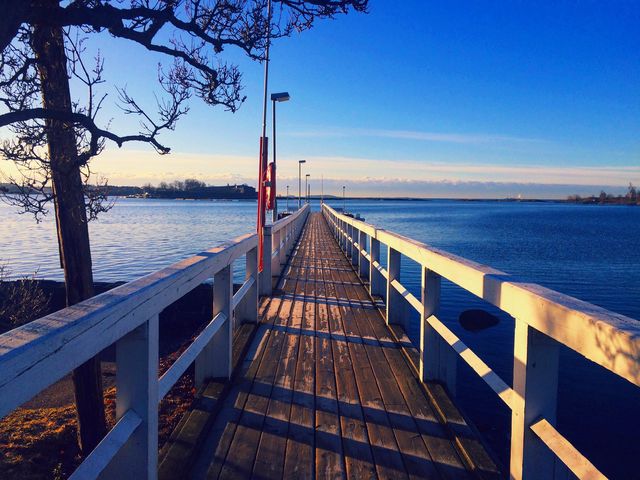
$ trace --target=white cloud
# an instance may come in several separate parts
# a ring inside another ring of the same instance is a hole
[[[462,133],[431,132],[423,131],[379,129],[337,128],[319,128],[319,129],[295,131],[283,131],[283,135],[287,136],[305,138],[338,138],[361,137],[371,137],[401,139],[420,141],[465,144],[508,143],[541,143],[546,141],[538,139],[501,135],[477,133],[466,134]]]

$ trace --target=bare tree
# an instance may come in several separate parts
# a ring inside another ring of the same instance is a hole
[[[9,134],[0,147],[0,155],[16,164],[18,175],[8,180],[19,188],[20,194],[5,198],[38,218],[47,212],[47,205],[53,200],[57,225],[61,262],[65,272],[67,304],[71,305],[93,296],[93,282],[87,221],[108,207],[101,188],[88,188],[90,176],[89,160],[100,152],[108,140],[119,146],[133,141],[148,143],[160,154],[166,154],[170,149],[158,140],[161,133],[174,128],[177,120],[188,111],[187,100],[194,95],[210,105],[221,105],[233,113],[243,102],[241,74],[236,66],[222,61],[221,54],[227,48],[240,49],[252,59],[262,61],[269,38],[279,38],[310,28],[317,18],[329,18],[351,11],[365,11],[369,0],[274,0],[275,14],[270,23],[266,14],[268,0],[34,0],[4,0],[2,4],[3,15],[0,19],[0,126]],[[119,133],[97,118],[105,97],[95,92],[103,80],[103,60],[98,56],[90,68],[84,54],[82,37],[106,31],[114,37],[166,56],[172,63],[158,70],[158,85],[164,92],[154,114],[147,111],[124,89],[119,89],[119,102],[124,114],[140,117],[141,129],[133,133]],[[106,430],[98,359],[91,359],[73,372],[81,449],[86,453],[95,446]],[[73,101],[69,77],[80,81],[88,90],[86,102]]]

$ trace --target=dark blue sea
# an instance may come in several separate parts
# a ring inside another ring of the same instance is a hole
[[[363,215],[369,222],[451,252],[636,319],[640,319],[640,207],[592,206],[555,203],[464,201],[346,201],[347,210]],[[253,229],[255,224],[256,202],[119,199],[112,210],[90,225],[96,280],[130,280]],[[564,349],[561,354],[559,393],[558,430],[611,478],[640,478],[637,467],[640,461],[640,389],[571,352]],[[514,319],[445,281],[442,290],[440,317],[458,336],[507,382],[511,385]],[[36,272],[40,278],[61,279],[52,218],[36,225],[30,217],[17,215],[9,206],[0,205],[0,263],[6,263],[15,277]],[[459,365],[457,386],[458,402],[504,464],[508,464],[510,415],[506,407],[467,367]],[[458,320],[460,313],[471,308],[484,308],[501,319],[498,325],[477,333],[464,331]],[[419,266],[403,258],[402,283],[415,294],[419,294]],[[410,334],[415,339],[418,325],[414,321]],[[234,268],[237,275],[242,273],[241,263]],[[340,208],[343,201],[330,202]]]

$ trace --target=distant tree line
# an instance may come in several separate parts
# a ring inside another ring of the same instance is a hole
[[[207,183],[194,179],[185,179],[184,181],[178,180],[171,182],[160,182],[158,186],[154,187],[152,184],[148,183],[144,185],[143,190],[147,192],[152,192],[157,190],[170,191],[187,191],[205,188],[207,187]]]
[[[140,192],[137,195],[149,198],[175,198],[198,199],[215,199],[219,198],[230,199],[255,199],[257,196],[255,188],[245,184],[240,185],[210,186],[203,182],[195,179],[185,179],[184,181],[180,180],[176,180],[172,182],[160,182],[159,186],[154,186],[149,183],[140,188]]]
[[[640,195],[636,187],[631,182],[629,184],[626,195],[613,195],[602,190],[598,196],[591,195],[593,196],[582,197],[579,195],[572,195],[567,198],[568,202],[590,204],[604,204],[627,205],[640,205]]]

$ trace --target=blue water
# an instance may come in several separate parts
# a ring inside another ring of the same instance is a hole
[[[640,320],[640,208],[557,204],[439,201],[347,201],[347,209],[364,215],[367,221],[462,256]],[[104,281],[131,280],[254,229],[256,202],[236,201],[182,201],[118,199],[115,208],[90,225],[95,278]],[[562,351],[560,368],[558,429],[611,478],[640,478],[636,468],[640,452],[637,434],[640,429],[640,390],[571,352]],[[445,282],[442,289],[441,317],[449,327],[507,382],[511,384],[514,322],[511,318],[460,289]],[[8,264],[15,276],[37,272],[41,278],[61,279],[53,220],[36,225],[30,217],[17,215],[10,207],[0,204],[0,261]],[[458,402],[504,463],[508,463],[509,411],[488,388],[464,366],[460,365],[457,388]],[[478,333],[467,332],[457,323],[460,312],[471,308],[485,308],[500,317],[499,325]],[[419,293],[419,265],[403,258],[402,283],[415,294]],[[418,325],[414,323],[410,333],[414,339]],[[241,276],[242,266],[239,262],[234,269]],[[342,201],[328,203],[342,207]]]

